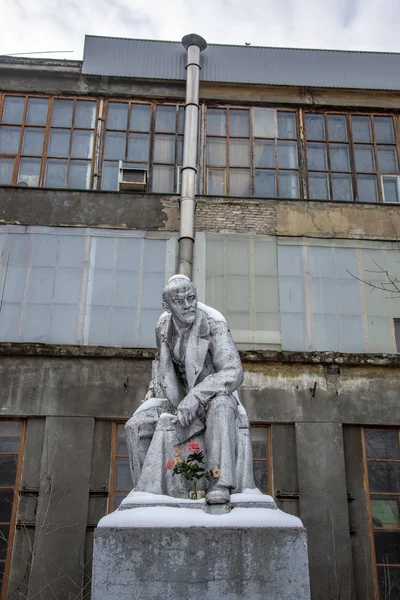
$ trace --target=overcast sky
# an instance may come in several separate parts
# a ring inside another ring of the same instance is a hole
[[[48,54],[54,58],[82,59],[85,34],[133,38],[141,38],[179,41],[185,34],[194,32],[204,36],[208,43],[222,43],[242,45],[246,42],[262,46],[347,49],[400,52],[400,0],[172,0],[0,0],[1,27],[0,54],[9,54],[64,50],[74,51],[66,54]]]

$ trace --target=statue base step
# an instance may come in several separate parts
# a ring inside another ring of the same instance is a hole
[[[259,507],[246,507],[242,498],[226,514],[211,514],[192,508],[201,508],[205,501],[192,501],[190,506],[177,506],[167,502],[163,504],[152,499],[145,506],[136,491],[136,508],[122,508],[103,518],[95,532],[93,564],[92,600],[199,600],[283,600],[310,600],[306,530],[298,518],[284,513],[275,507],[266,507],[273,499],[263,496],[258,499],[249,494],[248,502]]]

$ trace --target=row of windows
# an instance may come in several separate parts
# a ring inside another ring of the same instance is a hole
[[[363,428],[364,457],[367,476],[366,486],[369,496],[369,507],[373,554],[375,558],[377,578],[381,600],[399,600],[400,593],[400,429]],[[2,420],[0,424],[0,576],[1,599],[5,598],[17,512],[19,479],[22,465],[25,425],[24,421]],[[121,501],[131,489],[131,482],[123,423],[114,424],[109,504],[110,512],[118,507]],[[271,436],[269,426],[262,425],[251,428],[255,478],[257,486],[265,493],[271,493],[272,489],[271,449]]]
[[[254,107],[232,108],[203,106],[201,110],[200,165],[199,192],[212,195],[299,198],[322,200],[376,202],[400,202],[398,117],[394,115],[328,112]],[[4,95],[0,99],[0,184],[63,188],[118,190],[119,160],[127,166],[148,170],[148,191],[159,193],[179,193],[179,168],[182,164],[184,113],[183,105],[121,101]]]

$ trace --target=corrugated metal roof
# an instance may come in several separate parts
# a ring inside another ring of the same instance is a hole
[[[202,66],[201,77],[203,81],[215,82],[326,87],[360,89],[400,90],[400,54],[388,53],[295,49],[216,45],[209,45],[201,55]],[[86,36],[82,70],[82,74],[169,80],[185,80],[186,51],[180,42],[171,42]]]

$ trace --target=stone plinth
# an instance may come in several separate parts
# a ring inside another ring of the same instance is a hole
[[[190,502],[187,507],[155,504],[144,506],[140,498],[136,498],[138,507],[119,510],[101,520],[95,534],[93,570],[92,600],[310,600],[306,532],[299,519],[274,508],[268,508],[272,499],[264,496],[267,500],[255,502],[253,497],[242,503],[233,497],[234,507],[226,514],[209,514],[203,511],[204,501]]]

